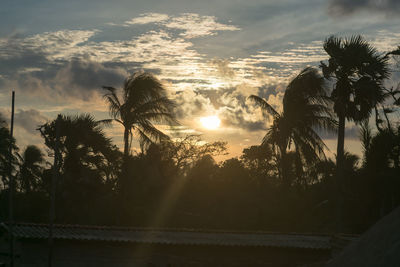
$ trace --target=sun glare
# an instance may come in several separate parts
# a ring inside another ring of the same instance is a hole
[[[220,125],[221,121],[220,120],[217,116],[206,116],[208,117],[204,117],[200,118],[200,121],[204,128],[211,130],[213,130],[217,129]]]

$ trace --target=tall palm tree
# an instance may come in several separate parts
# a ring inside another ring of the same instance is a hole
[[[110,114],[113,120],[121,124],[124,128],[124,157],[130,155],[133,134],[137,134],[139,138],[139,142],[142,149],[154,142],[169,138],[168,136],[154,126],[153,123],[162,123],[177,124],[173,111],[175,106],[174,102],[168,99],[165,88],[159,80],[149,73],[144,72],[140,72],[134,74],[126,79],[122,91],[122,100],[117,94],[117,89],[105,86],[103,87],[107,92],[104,97],[108,104]]]
[[[344,155],[345,121],[348,120],[359,122],[367,118],[371,115],[371,111],[384,101],[385,97],[384,89],[382,84],[384,79],[388,78],[389,74],[388,63],[388,54],[379,54],[376,49],[367,42],[361,36],[357,35],[349,38],[340,38],[332,36],[325,40],[324,45],[324,49],[330,57],[327,63],[321,62],[321,67],[325,78],[333,81],[334,86],[331,94],[331,98],[334,103],[334,111],[338,118],[339,123],[338,130],[337,155],[337,167],[340,175],[341,166]]]
[[[324,77],[320,76],[315,68],[305,68],[301,73],[290,82],[286,89],[283,100],[283,111],[280,113],[273,108],[267,101],[258,96],[253,95],[249,97],[264,111],[267,116],[272,115],[273,119],[273,124],[268,130],[262,141],[263,144],[273,144],[277,151],[280,161],[280,171],[283,182],[287,187],[289,183],[287,171],[290,169],[288,156],[288,152],[292,144],[299,159],[303,160],[309,164],[320,158],[325,156],[324,151],[326,147],[323,141],[315,130],[322,129],[334,130],[336,126],[336,122],[331,117],[329,104],[330,102],[327,95]]]

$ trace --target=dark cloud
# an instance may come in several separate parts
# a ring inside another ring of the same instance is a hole
[[[176,104],[177,102],[177,107],[175,113],[179,119],[188,118],[202,115],[207,114],[208,111],[213,110],[213,106],[210,100],[207,96],[202,95],[201,93],[190,90],[184,90],[186,91],[177,92],[175,98]]]
[[[2,88],[9,87],[16,88],[24,94],[29,94],[39,96],[49,100],[59,98],[74,98],[89,101],[94,94],[100,92],[102,86],[106,86],[121,87],[125,78],[129,75],[123,68],[114,66],[112,67],[103,65],[105,64],[83,59],[83,60],[76,59],[61,65],[54,65],[43,70],[37,70],[33,71],[16,73],[10,78],[6,77],[2,79],[0,84]]]
[[[4,76],[9,77],[15,74],[16,70],[23,71],[29,69],[35,69],[39,70],[47,67],[50,65],[43,54],[37,53],[33,51],[25,51],[16,57],[4,59],[0,60],[0,73]]]
[[[239,128],[248,131],[253,132],[255,131],[266,130],[266,123],[265,118],[257,116],[256,114],[257,107],[250,102],[246,101],[247,97],[239,94],[235,94],[235,90],[232,94],[227,93],[221,97],[221,101],[223,104],[219,110],[220,110],[219,116],[223,125],[235,128]]]
[[[267,129],[265,119],[251,119],[252,112],[251,107],[246,106],[243,101],[243,105],[232,107],[226,106],[221,108],[219,116],[223,125],[230,127],[243,129],[251,132],[265,130]]]
[[[60,82],[63,87],[68,90],[74,89],[83,90],[97,90],[103,86],[121,86],[124,80],[128,74],[123,69],[119,68],[109,68],[100,63],[86,60],[74,60],[69,62],[67,66],[63,68],[57,73],[56,80]]]
[[[199,90],[200,93],[204,96],[208,98],[213,106],[217,109],[225,105],[221,101],[221,99],[224,94],[231,94],[234,92],[235,88],[229,88],[225,89],[207,90]]]
[[[35,134],[37,132],[37,128],[48,120],[49,119],[45,116],[39,111],[35,109],[27,109],[29,110],[18,109],[15,113],[14,118],[15,132],[18,132],[19,127],[25,130],[29,133],[31,134]],[[7,124],[8,126],[10,123],[10,111],[8,111],[4,109],[0,110],[0,118],[3,118]]]
[[[15,125],[21,127],[31,134],[35,133],[37,128],[48,120],[49,119],[37,110],[34,109],[24,110],[21,109],[16,112],[14,122],[15,120]]]
[[[366,10],[374,12],[379,12],[388,14],[392,15],[400,11],[400,0],[331,0],[328,11],[331,15],[338,16],[349,15],[357,12],[362,10]]]

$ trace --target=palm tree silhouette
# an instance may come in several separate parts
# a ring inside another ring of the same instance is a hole
[[[307,163],[312,163],[320,158],[325,158],[324,150],[326,146],[315,130],[324,129],[332,130],[336,128],[336,122],[331,117],[329,105],[330,102],[326,94],[325,80],[316,69],[310,68],[305,68],[301,73],[290,82],[286,89],[283,100],[283,110],[280,114],[264,99],[254,95],[249,98],[262,108],[264,114],[273,116],[273,123],[267,132],[263,139],[262,144],[273,144],[278,155],[280,172],[284,185],[289,186],[288,170],[290,169],[289,162],[288,151],[293,143],[298,158]]]
[[[177,124],[173,111],[175,104],[168,98],[164,87],[159,80],[149,73],[143,72],[134,74],[125,80],[122,90],[122,101],[117,94],[117,89],[106,86],[102,87],[108,91],[104,96],[108,104],[110,114],[113,120],[124,126],[124,157],[130,155],[132,141],[134,133],[138,135],[140,145],[142,150],[152,143],[168,138],[168,136],[154,126],[154,122],[160,123]]]
[[[344,39],[332,36],[325,40],[324,45],[324,49],[330,57],[327,64],[321,61],[321,67],[325,78],[334,81],[334,87],[330,97],[334,103],[334,111],[338,118],[339,123],[338,130],[337,155],[337,167],[340,175],[340,171],[344,155],[345,119],[360,122],[371,115],[371,111],[379,104],[383,102],[385,98],[385,92],[382,84],[384,79],[388,78],[389,74],[388,65],[388,55],[381,55],[366,41],[360,35]]]
[[[114,185],[109,183],[110,171],[110,167],[115,164],[117,168],[122,158],[122,154],[117,147],[112,144],[111,139],[106,136],[103,130],[103,122],[95,120],[93,116],[89,114],[83,114],[75,116],[67,116],[63,115],[56,119],[41,126],[39,130],[45,141],[46,146],[52,151],[54,151],[56,140],[56,129],[58,126],[59,136],[58,149],[60,156],[59,166],[52,166],[60,170],[57,180],[57,189],[60,193],[56,199],[56,206],[64,212],[58,213],[57,218],[62,221],[68,218],[79,218],[78,220],[91,217],[92,212],[95,212],[94,206],[99,204],[107,189]],[[116,177],[117,172],[112,176]],[[120,157],[115,157],[116,153]]]
[[[20,167],[20,171],[19,175],[21,188],[24,192],[28,193],[32,191],[36,190],[40,182],[41,176],[44,169],[43,163],[45,162],[44,156],[41,150],[37,146],[33,145],[28,145],[24,151],[20,159],[21,162]]]
[[[61,171],[63,172],[67,170],[72,172],[81,170],[82,167],[99,170],[99,173],[104,167],[104,162],[114,157],[114,152],[117,148],[112,145],[111,139],[106,136],[103,130],[103,125],[101,121],[96,121],[92,115],[88,114],[82,114],[75,116],[68,116],[62,115],[59,122],[60,132],[60,140],[59,149],[62,156],[62,162]],[[56,139],[56,120],[43,125],[38,129],[43,137],[44,137],[46,146],[53,150],[54,150]]]

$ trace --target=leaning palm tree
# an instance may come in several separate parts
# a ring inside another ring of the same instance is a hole
[[[122,90],[122,100],[117,94],[117,89],[106,86],[103,87],[107,92],[104,97],[108,104],[110,114],[113,120],[121,124],[124,128],[124,156],[127,157],[130,153],[134,133],[138,136],[140,145],[142,150],[147,147],[152,143],[168,138],[168,136],[154,126],[153,123],[160,123],[177,124],[173,111],[175,104],[167,96],[166,91],[161,82],[149,73],[141,72],[134,74],[125,80]]]
[[[253,95],[249,98],[254,101],[257,105],[261,107],[265,115],[273,117],[273,124],[268,130],[262,141],[263,144],[273,144],[279,157],[280,173],[284,184],[289,185],[288,175],[287,171],[290,169],[288,158],[288,152],[293,144],[297,157],[307,163],[312,163],[321,158],[325,158],[324,150],[327,148],[323,141],[317,133],[317,130],[322,129],[332,130],[336,128],[336,122],[332,117],[330,111],[330,101],[327,96],[326,91],[325,81],[323,77],[319,75],[317,70],[313,68],[305,68],[301,73],[290,82],[286,89],[283,100],[283,111],[280,113],[273,108],[267,101],[258,96]]]
[[[332,36],[325,40],[324,45],[324,49],[330,57],[327,63],[321,62],[321,67],[325,77],[333,82],[333,89],[331,94],[331,98],[334,103],[334,111],[338,118],[339,123],[338,130],[337,155],[336,159],[339,176],[344,155],[345,124],[346,120],[360,122],[368,118],[373,110],[377,111],[377,105],[381,103],[385,100],[385,93],[383,85],[383,81],[389,76],[388,61],[388,54],[379,54],[376,49],[367,42],[361,36],[357,35],[345,39]]]

